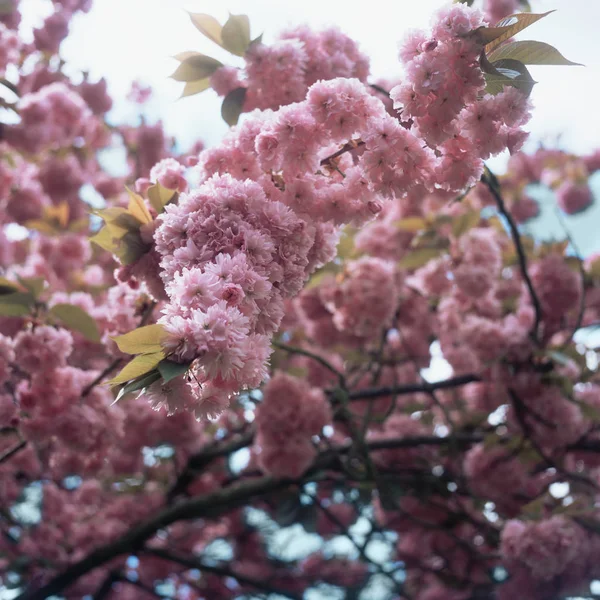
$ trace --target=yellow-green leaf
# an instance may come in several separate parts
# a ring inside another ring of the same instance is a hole
[[[461,236],[479,223],[480,219],[480,211],[469,211],[455,218],[452,227],[452,231],[453,235],[457,238]]]
[[[162,325],[154,324],[138,328],[126,334],[119,336],[113,338],[117,345],[121,351],[130,354],[156,353],[162,350],[161,342],[165,338],[166,333]]]
[[[27,315],[31,312],[31,308],[24,304],[13,304],[0,302],[0,316],[7,316],[18,317]]]
[[[101,337],[95,320],[86,312],[78,306],[66,303],[60,303],[55,305],[50,309],[49,313],[58,319],[71,330],[79,332],[87,339],[96,343],[100,342]]]
[[[0,277],[0,295],[12,294],[12,293],[20,291],[20,287],[19,284],[5,278]]]
[[[231,15],[223,27],[221,33],[223,47],[230,52],[238,56],[243,56],[250,44],[250,27],[249,20],[247,15]]]
[[[127,189],[130,199],[127,211],[143,224],[147,224],[152,222],[152,218],[146,206],[142,197],[128,188]]]
[[[99,209],[92,211],[92,215],[93,214],[103,219],[107,223],[111,223],[121,219],[121,217],[129,214],[127,209],[120,207],[111,207],[104,209]]]
[[[535,65],[559,65],[584,66],[579,63],[573,62],[567,59],[555,48],[549,44],[537,41],[515,41],[501,46],[494,50],[487,58],[491,61],[495,61],[508,58],[518,60],[524,64]]]
[[[493,27],[484,27],[480,28],[475,31],[476,38],[485,45],[485,51],[488,55],[501,44],[518,33],[549,14],[555,11],[550,11],[541,14],[527,13],[520,13],[511,15],[506,17],[500,21]]]
[[[22,285],[25,288],[37,299],[41,294],[45,287],[46,280],[42,277],[32,277],[28,278],[19,278],[19,281]]]
[[[184,59],[171,77],[177,81],[186,82],[190,82],[200,80],[209,77],[218,69],[223,66],[223,63],[211,57],[198,53]]]
[[[210,87],[210,78],[206,78],[195,81],[191,81],[186,83],[180,98],[184,98],[198,94],[204,91]]]
[[[342,231],[337,248],[337,257],[344,260],[356,257],[357,251],[355,244],[355,235],[357,231],[356,229],[346,225]]]
[[[185,51],[176,54],[172,57],[174,58],[180,62],[182,62],[191,57],[201,54],[195,51]]]
[[[113,223],[107,223],[98,233],[90,238],[90,241],[94,243],[112,254],[124,265],[132,264],[148,251],[149,247],[143,241],[138,231],[132,232],[122,229]]]
[[[34,296],[29,292],[24,292],[16,291],[16,292],[0,295],[0,315],[5,316],[23,316],[30,313],[35,301]]]
[[[69,219],[70,209],[69,205],[65,200],[57,205],[52,205],[45,208],[44,213],[44,219],[50,221],[55,221],[59,224],[61,228],[65,228],[67,224]]]
[[[237,124],[239,117],[242,113],[244,101],[246,96],[246,88],[239,87],[233,90],[226,96],[222,104],[221,110],[221,114],[223,118],[228,125],[233,126]]]
[[[41,219],[33,219],[25,222],[24,226],[29,229],[34,230],[49,236],[53,236],[59,233],[59,230],[55,226],[48,222]]]
[[[423,247],[414,250],[406,254],[398,263],[398,267],[409,270],[417,269],[425,265],[431,260],[440,256],[444,250],[443,248],[433,248]]]
[[[222,27],[216,19],[211,15],[199,13],[189,13],[192,22],[197,29],[210,40],[221,46],[223,45],[222,36]]]
[[[172,201],[177,194],[176,191],[163,187],[159,182],[149,188],[147,192],[149,201],[153,208],[156,210],[157,214],[161,214],[168,203]]]
[[[129,382],[120,389],[116,398],[113,404],[118,402],[122,398],[132,392],[143,390],[155,382],[161,379],[161,374],[155,369]]]
[[[531,92],[535,83],[527,69],[521,62],[513,59],[504,59],[492,63],[495,72],[484,74],[486,85],[485,92],[495,95],[503,91],[505,86],[510,86],[515,87],[520,90],[528,96]]]
[[[396,227],[401,230],[414,233],[418,231],[422,230],[426,228],[428,224],[426,220],[420,217],[407,217],[395,222]]]
[[[107,226],[101,228],[99,232],[90,238],[90,241],[94,243],[108,252],[113,253],[115,246],[115,239]]]
[[[161,351],[159,352],[141,354],[133,358],[120,372],[120,373],[106,383],[113,386],[126,383],[150,372],[154,370],[164,357],[164,353]]]

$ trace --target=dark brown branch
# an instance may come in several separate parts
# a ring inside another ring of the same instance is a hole
[[[348,394],[349,400],[359,400],[370,399],[392,395],[403,395],[420,392],[429,394],[437,390],[454,388],[463,386],[470,383],[482,381],[479,376],[472,374],[467,374],[432,383],[426,382],[395,386],[359,390]]]
[[[0,84],[7,88],[9,90],[17,96],[20,96],[19,91],[16,85],[4,78],[0,79]]]
[[[29,589],[19,596],[19,600],[44,600],[48,597],[59,593],[81,577],[119,556],[139,551],[146,541],[158,530],[164,528],[177,521],[205,517],[216,517],[225,512],[243,505],[255,497],[286,487],[293,481],[266,476],[259,479],[253,480],[189,500],[165,510],[153,518],[132,528],[118,539],[90,553],[83,559],[73,564],[38,590]]]
[[[314,360],[320,364],[325,368],[337,376],[343,388],[344,386],[344,375],[334,367],[325,359],[314,353],[298,347],[288,345],[284,343],[274,341],[272,345],[277,348],[292,354],[296,354],[308,357]]]
[[[390,96],[390,92],[384,89],[383,87],[376,84],[369,84],[369,87],[387,97],[388,99]]]
[[[94,595],[92,600],[103,600],[108,597],[111,592],[114,583],[119,580],[119,575],[116,573],[111,571],[106,577]]]
[[[167,500],[170,504],[175,497],[184,492],[188,485],[204,470],[214,461],[219,458],[228,456],[237,451],[250,445],[254,438],[254,428],[251,428],[243,434],[237,434],[226,440],[220,440],[209,445],[190,457],[184,469],[167,494]]]
[[[0,455],[0,464],[8,460],[17,453],[24,448],[27,444],[27,440],[23,440],[17,444]]]
[[[518,257],[521,274],[525,282],[535,314],[535,319],[532,333],[534,341],[538,341],[538,332],[542,317],[542,310],[541,305],[528,272],[528,262],[526,253],[522,243],[518,228],[512,216],[506,206],[500,191],[500,184],[497,178],[489,168],[485,166],[485,171],[481,178],[482,183],[486,185],[494,198],[500,213],[507,221],[513,241]]]
[[[342,148],[331,155],[325,158],[320,161],[320,165],[323,166],[330,165],[331,162],[340,156],[361,146],[365,144],[362,140],[358,140],[360,141],[346,143]]]
[[[192,558],[161,549],[155,549],[147,548],[143,552],[165,560],[173,562],[191,569],[196,569],[222,577],[231,577],[237,580],[241,584],[250,586],[270,594],[277,594],[295,600],[301,600],[301,596],[272,585],[265,580],[251,577],[238,573],[231,569],[221,565],[209,565],[198,559]]]
[[[232,485],[226,488],[182,502],[167,509],[145,522],[133,527],[118,539],[94,551],[78,562],[73,564],[45,585],[36,590],[26,590],[17,600],[43,600],[49,596],[59,593],[81,577],[121,555],[138,552],[148,540],[159,530],[167,527],[177,521],[199,518],[215,518],[226,512],[247,504],[252,499],[283,489],[292,484],[300,485],[319,476],[326,470],[342,470],[340,455],[349,453],[353,446],[351,442],[327,451],[320,454],[305,475],[298,480],[266,476]],[[472,444],[483,441],[483,434],[459,434],[447,437],[423,436],[366,442],[366,446],[371,450],[408,447],[422,445]]]
[[[92,382],[85,387],[81,394],[82,399],[88,396],[91,391],[98,385],[103,382],[106,377],[111,374],[124,362],[124,358],[117,358],[112,361]]]

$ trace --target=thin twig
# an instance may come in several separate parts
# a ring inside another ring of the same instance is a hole
[[[27,445],[27,440],[23,440],[17,444],[0,455],[0,464],[6,461],[16,454],[21,450]]]
[[[339,371],[325,359],[314,353],[298,347],[288,345],[281,342],[274,341],[272,345],[277,348],[292,354],[296,354],[308,357],[314,360],[331,372],[336,375],[339,380],[342,387],[345,387],[345,381],[344,374]]]
[[[365,142],[361,140],[356,141],[352,141],[347,143],[340,149],[331,155],[326,157],[320,161],[320,165],[323,166],[329,165],[331,162],[340,156],[361,146],[365,144]]]
[[[481,178],[482,183],[486,185],[494,198],[500,213],[506,220],[508,224],[515,248],[517,252],[521,274],[525,282],[535,313],[535,319],[532,333],[534,341],[538,342],[538,331],[543,316],[542,309],[540,302],[528,272],[528,262],[527,257],[518,228],[512,216],[506,206],[500,191],[500,184],[497,178],[489,168],[485,166],[485,171]]]
[[[467,374],[432,383],[425,381],[418,383],[395,386],[381,387],[355,391],[348,394],[349,400],[361,400],[375,398],[392,395],[404,395],[421,392],[429,394],[438,390],[460,387],[473,382],[480,382],[481,378],[477,375],[473,374]]]
[[[259,579],[238,573],[231,569],[221,565],[210,565],[203,562],[201,560],[178,554],[163,549],[145,548],[144,553],[150,555],[169,561],[177,563],[190,569],[196,569],[223,577],[230,577],[235,579],[241,584],[247,585],[270,594],[277,594],[295,600],[301,600],[301,596],[292,592],[282,589],[269,583],[263,579]]]

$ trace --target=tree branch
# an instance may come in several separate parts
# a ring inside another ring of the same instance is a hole
[[[8,460],[17,453],[24,448],[27,444],[27,440],[23,440],[17,444],[11,448],[10,448],[0,455],[0,464]]]
[[[485,170],[481,180],[488,188],[496,203],[499,211],[506,220],[517,252],[521,273],[526,285],[535,313],[535,320],[532,332],[534,341],[538,341],[538,332],[542,317],[542,310],[541,305],[528,272],[528,264],[527,257],[516,223],[507,208],[500,192],[500,184],[494,173],[485,165]]]
[[[209,445],[189,458],[187,464],[167,494],[167,500],[170,504],[176,496],[185,491],[186,487],[190,484],[199,473],[204,470],[215,460],[219,458],[228,456],[234,452],[250,445],[253,441],[255,432],[252,426],[248,431],[232,436],[232,439],[218,441]]]
[[[273,341],[272,345],[277,348],[292,354],[296,354],[308,357],[314,360],[320,364],[325,368],[337,376],[343,388],[345,386],[345,379],[343,374],[330,364],[327,360],[316,354],[299,347],[291,346],[281,342]]]
[[[247,585],[270,594],[277,594],[295,600],[301,600],[301,596],[269,584],[268,581],[251,577],[238,573],[231,569],[224,566],[216,565],[209,565],[198,559],[176,554],[162,549],[145,548],[144,553],[169,561],[177,563],[190,569],[196,569],[222,577],[231,577],[237,580],[241,584]]]
[[[437,390],[454,388],[475,382],[480,382],[481,378],[477,375],[471,374],[467,374],[432,383],[425,382],[395,386],[367,389],[348,393],[349,400],[360,400],[376,398],[391,395],[403,395],[421,392],[429,394]]]
[[[235,484],[208,494],[187,500],[167,509],[145,522],[133,527],[118,539],[90,553],[86,557],[70,566],[43,586],[37,590],[29,589],[19,596],[17,600],[43,600],[49,596],[59,593],[81,577],[121,555],[137,553],[143,546],[159,529],[163,529],[178,521],[199,518],[214,518],[237,507],[245,505],[254,498],[283,489],[292,484],[300,485],[314,479],[326,470],[341,470],[340,455],[352,451],[352,441],[331,450],[327,450],[319,455],[304,476],[297,480],[267,476]],[[365,442],[369,450],[410,447],[418,445],[434,445],[438,446],[461,443],[467,444],[480,443],[483,439],[483,434],[458,434],[446,437],[422,436]]]

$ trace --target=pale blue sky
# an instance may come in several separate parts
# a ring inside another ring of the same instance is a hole
[[[123,96],[133,78],[139,78],[153,85],[157,92],[157,99],[150,108],[154,115],[162,117],[168,128],[186,145],[199,137],[214,144],[226,130],[219,117],[219,102],[211,91],[195,97],[177,101],[182,86],[167,78],[177,64],[170,56],[183,50],[193,49],[207,53],[232,64],[235,59],[201,36],[191,24],[184,9],[196,12],[207,12],[224,21],[228,11],[248,14],[254,35],[264,32],[267,42],[280,29],[290,24],[307,23],[315,27],[335,24],[359,42],[372,61],[373,75],[393,75],[398,72],[397,43],[407,29],[426,25],[432,12],[445,3],[439,0],[308,0],[293,2],[282,0],[97,0],[92,12],[77,19],[71,36],[64,46],[64,54],[72,65],[90,69],[94,75],[109,75],[112,89],[117,96]],[[599,0],[531,0],[536,12],[559,9],[520,35],[521,39],[539,39],[555,45],[571,60],[584,63],[586,67],[539,67],[530,69],[538,83],[532,95],[536,108],[531,126],[534,138],[551,141],[561,134],[563,143],[574,150],[588,150],[600,144],[596,140],[600,135],[600,118],[597,111],[600,81]],[[33,14],[40,0],[25,0]]]

